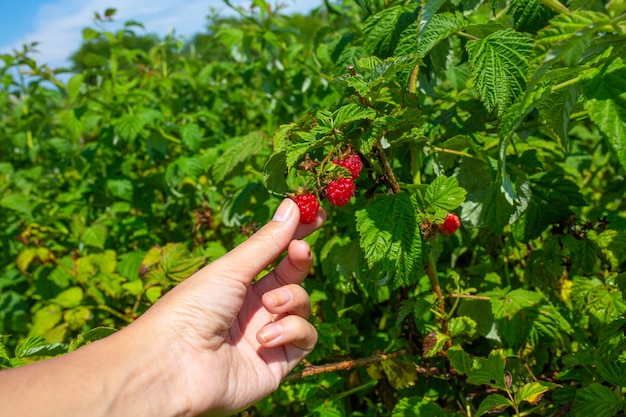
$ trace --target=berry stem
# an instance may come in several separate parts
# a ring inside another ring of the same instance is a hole
[[[400,193],[401,191],[400,187],[396,179],[390,164],[386,157],[380,141],[376,145],[377,154],[382,166],[384,170],[385,176],[390,186],[390,190],[395,194]]]
[[[442,331],[445,335],[450,336],[448,327],[447,318],[448,317],[445,310],[445,303],[437,275],[437,271],[434,256],[431,249],[429,253],[428,262],[426,270],[430,283],[436,295],[438,303],[438,317],[441,325]],[[446,348],[452,347],[452,342],[449,338],[446,342]]]

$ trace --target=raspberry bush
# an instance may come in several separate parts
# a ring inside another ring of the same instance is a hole
[[[289,196],[300,202],[303,221],[311,220],[319,203],[329,215],[325,226],[308,239],[317,260],[304,284],[312,299],[313,321],[319,333],[318,347],[275,394],[241,414],[249,416],[475,416],[499,414],[513,416],[623,416],[626,379],[626,270],[625,145],[626,9],[623,1],[534,0],[410,1],[350,0],[324,3],[309,16],[285,16],[270,3],[255,0],[251,8],[232,9],[239,18],[209,17],[207,31],[191,39],[144,37],[136,21],[113,33],[103,19],[87,30],[70,74],[39,65],[32,47],[0,56],[0,296],[0,367],[13,367],[75,349],[132,321],[167,290],[205,263],[240,243],[268,219],[280,200]]]

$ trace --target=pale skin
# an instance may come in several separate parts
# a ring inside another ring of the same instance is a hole
[[[317,332],[307,319],[311,313],[309,295],[299,284],[304,280],[313,262],[309,245],[301,239],[322,225],[326,216],[322,209],[313,225],[299,224],[299,210],[291,200],[285,200],[278,208],[272,221],[239,246],[194,274],[165,295],[134,323],[113,335],[63,356],[18,368],[0,372],[0,416],[169,416],[228,415],[251,405],[276,390],[280,382],[316,345]],[[287,249],[287,254],[270,273],[252,284],[254,279]]]

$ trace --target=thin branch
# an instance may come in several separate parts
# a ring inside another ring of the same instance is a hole
[[[452,298],[460,298],[471,299],[489,301],[491,297],[486,296],[482,296],[467,294],[461,294],[454,293],[450,294]]]
[[[377,154],[384,171],[385,176],[391,187],[392,192],[395,194],[400,193],[401,191],[399,184],[396,179],[390,164],[386,157],[380,141],[376,145]]]
[[[330,372],[334,372],[342,370],[350,370],[356,367],[366,366],[373,363],[386,361],[409,352],[406,348],[401,350],[387,354],[377,354],[366,358],[362,358],[320,365],[309,365],[299,372],[295,372],[288,375],[283,379],[283,382],[295,380],[314,375]]]

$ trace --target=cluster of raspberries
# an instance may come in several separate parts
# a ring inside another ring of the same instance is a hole
[[[363,164],[358,154],[352,154],[342,159],[333,159],[333,163],[342,167],[349,171],[351,175],[350,177],[342,177],[330,180],[326,188],[326,196],[332,205],[339,207],[347,204],[354,195],[356,187],[354,181],[360,174],[363,167]],[[316,196],[311,193],[304,193],[291,197],[298,206],[300,210],[300,219],[301,223],[306,224],[313,223],[317,217],[320,204]]]

